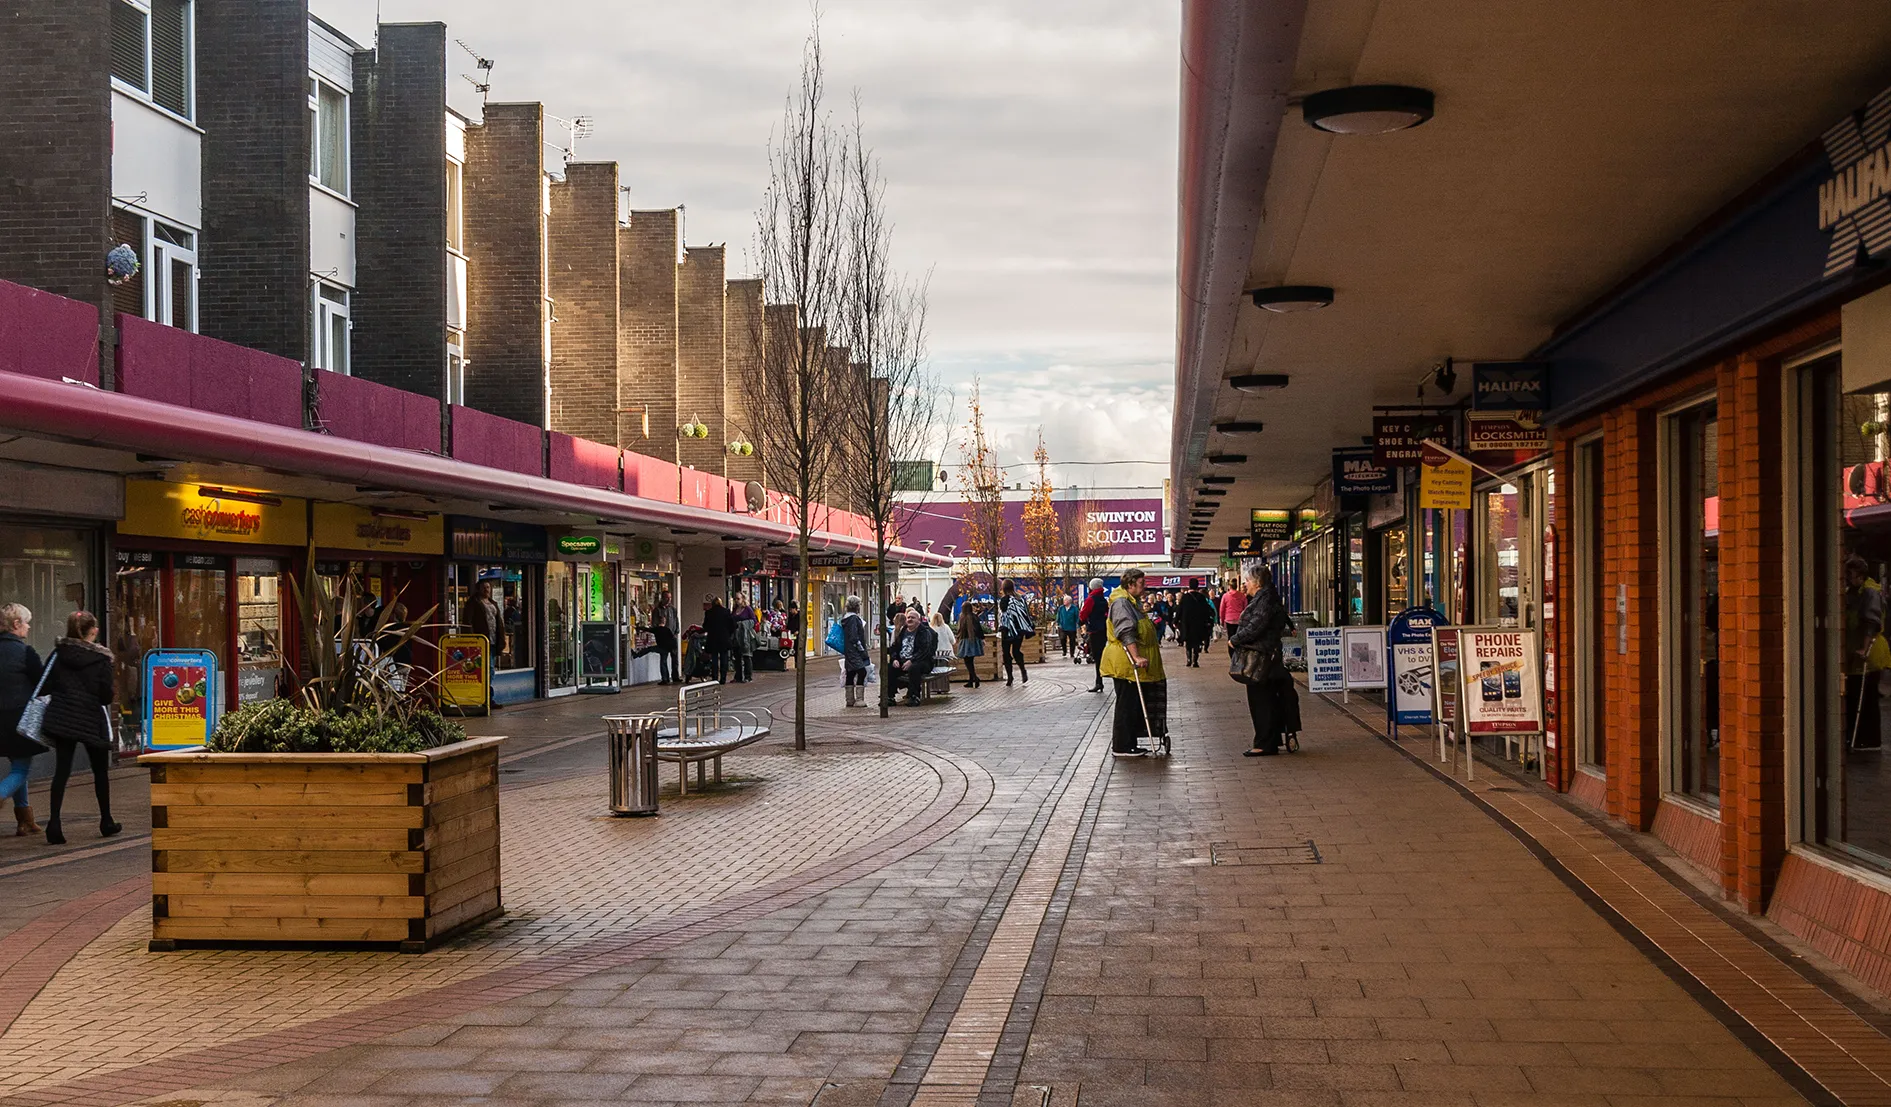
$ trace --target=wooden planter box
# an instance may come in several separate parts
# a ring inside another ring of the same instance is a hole
[[[322,943],[397,943],[404,952],[420,952],[444,938],[500,915],[497,738],[479,738],[416,754],[244,754],[185,751],[146,754],[139,760],[151,768],[153,856],[153,952],[175,949],[179,944],[216,945],[257,942]]]

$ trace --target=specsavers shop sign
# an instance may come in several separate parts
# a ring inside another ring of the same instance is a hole
[[[308,540],[306,501],[261,492],[165,482],[127,481],[125,516],[117,528],[120,533],[187,540],[260,545],[304,546]]]

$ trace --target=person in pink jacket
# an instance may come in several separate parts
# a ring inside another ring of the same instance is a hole
[[[1248,602],[1248,597],[1241,589],[1231,586],[1222,595],[1219,602],[1219,618],[1226,636],[1231,638],[1244,610]],[[1229,645],[1231,656],[1233,647]]]

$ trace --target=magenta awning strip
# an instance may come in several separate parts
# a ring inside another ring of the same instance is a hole
[[[62,382],[0,371],[0,427],[19,432],[181,459],[249,465],[264,469],[415,493],[477,499],[529,509],[549,510],[791,544],[795,528],[759,518],[680,505],[476,465],[447,458],[205,412]],[[817,531],[815,544],[824,551],[872,554],[871,542]],[[945,567],[952,563],[944,556],[900,548],[892,555],[904,563]]]

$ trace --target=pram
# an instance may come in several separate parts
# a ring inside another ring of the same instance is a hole
[[[686,680],[715,679],[714,665],[706,646],[706,632],[701,625],[692,625],[685,632],[683,638],[684,644],[681,658],[682,678]]]

